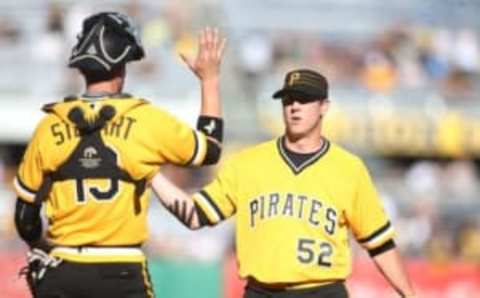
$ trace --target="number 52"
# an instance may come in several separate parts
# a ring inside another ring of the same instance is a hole
[[[327,242],[321,241],[317,241],[313,239],[309,239],[299,238],[297,244],[297,259],[302,263],[308,264],[309,263],[316,262],[319,266],[330,267],[332,266],[331,260],[330,258],[333,253],[333,248],[331,244]]]

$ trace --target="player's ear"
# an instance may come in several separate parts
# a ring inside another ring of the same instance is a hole
[[[320,117],[323,117],[327,112],[330,106],[330,102],[327,98],[320,101]]]

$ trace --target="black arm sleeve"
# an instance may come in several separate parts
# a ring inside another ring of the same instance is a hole
[[[19,198],[17,198],[15,210],[15,226],[18,233],[23,240],[30,246],[34,243],[41,239],[42,232],[42,223],[40,215],[41,206],[32,203],[28,203],[24,201]]]
[[[197,123],[197,129],[202,132],[208,137],[207,142],[207,150],[205,158],[202,164],[205,165],[210,165],[215,164],[219,161],[221,154],[221,146],[223,139],[223,119],[221,118],[206,116],[199,116]]]
[[[367,251],[369,252],[370,257],[374,257],[383,253],[387,251],[396,247],[396,245],[394,241],[393,240],[389,240],[382,245],[376,248]]]

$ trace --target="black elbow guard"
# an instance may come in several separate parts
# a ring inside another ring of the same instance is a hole
[[[224,119],[215,117],[207,116],[200,116],[197,121],[197,130],[198,130],[202,132],[208,137],[212,138],[217,141],[221,144],[223,140],[223,120]]]
[[[205,165],[211,165],[215,164],[219,161],[221,154],[221,147],[216,143],[208,139],[207,140],[207,151],[205,157],[205,158],[202,164]]]
[[[203,133],[207,136],[207,148],[205,158],[202,164],[205,165],[211,165],[215,164],[219,161],[221,154],[221,144],[223,140],[223,119],[214,117],[206,116],[200,116],[197,122],[197,129]]]
[[[35,241],[39,240],[42,234],[42,224],[40,214],[41,206],[30,203],[25,202],[20,199],[17,199],[15,211],[15,226],[18,233],[23,240],[29,244]]]

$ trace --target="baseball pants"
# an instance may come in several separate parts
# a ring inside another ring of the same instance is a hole
[[[146,263],[79,263],[64,260],[57,268],[49,268],[44,277],[39,283],[35,291],[35,298],[105,298],[109,297],[124,298],[153,298],[154,295]]]
[[[348,298],[348,293],[346,288],[343,282],[336,282],[329,284],[310,288],[300,289],[270,289],[262,287],[261,286],[248,283],[245,290],[244,298]]]

